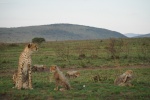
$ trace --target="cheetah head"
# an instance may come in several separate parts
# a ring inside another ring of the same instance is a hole
[[[50,72],[55,72],[57,67],[56,65],[52,65],[50,68]]]
[[[32,51],[37,51],[38,49],[38,48],[37,44],[33,43],[29,43],[27,47],[29,48],[27,49],[30,49]]]

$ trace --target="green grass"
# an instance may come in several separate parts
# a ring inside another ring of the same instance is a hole
[[[135,65],[146,64],[150,65],[150,59],[149,61],[150,55],[150,38],[146,38],[144,39],[119,39],[115,40],[114,49],[112,49],[111,44],[112,40],[95,40],[75,41],[59,41],[43,43],[39,45],[39,51],[33,54],[32,59],[32,63],[35,64],[43,64],[49,66],[52,64],[56,64],[63,67],[91,67],[114,66],[118,65],[123,66]],[[0,63],[3,69],[7,65],[6,69],[8,68],[12,68],[17,67],[18,61],[19,56],[23,49],[25,44],[14,44],[16,45],[8,44],[0,44],[0,58],[1,56]],[[112,58],[112,54],[109,50],[115,51],[114,57],[115,56],[116,56],[116,60]],[[78,56],[82,54],[86,55],[84,56],[86,57],[81,58]]]
[[[54,91],[54,81],[50,82],[49,77],[51,74],[47,72],[33,73],[33,85],[34,89],[32,90],[17,90],[12,88],[13,86],[10,73],[6,73],[6,75],[4,75],[0,76],[0,99],[18,99],[22,100],[27,99],[31,100],[32,99],[47,99],[52,98],[55,100],[77,99],[82,100],[105,99],[114,99],[112,100],[121,99],[125,100],[128,99],[139,99],[148,100],[150,96],[150,77],[149,79],[150,73],[149,74],[150,68],[131,68],[134,72],[135,73],[134,77],[135,77],[132,83],[135,87],[123,87],[115,86],[114,87],[113,82],[116,76],[117,69],[106,69],[86,70],[80,70],[81,76],[77,78],[73,79],[69,79],[70,83],[73,88],[71,90],[63,92],[58,91]],[[98,74],[103,77],[106,76],[104,77],[106,78],[101,81],[97,82],[93,82],[91,78],[92,76]],[[123,72],[130,68],[124,68],[120,71]],[[82,86],[85,85],[85,87]]]
[[[49,69],[49,66],[54,64],[60,66],[65,74],[66,70],[64,69],[71,69],[71,68],[79,70],[81,74],[81,76],[77,78],[73,79],[69,79],[71,85],[73,89],[63,92],[58,91],[54,91],[55,84],[49,80],[51,73],[47,72],[36,72],[32,74],[33,80],[33,90],[21,90],[13,89],[12,75],[15,69],[17,69],[19,56],[23,49],[25,44],[0,44],[0,100],[33,100],[33,99],[40,100],[52,100],[50,99],[59,100],[68,100],[72,99],[79,100],[122,100],[149,100],[150,96],[150,53],[150,38],[143,39],[118,39],[115,46],[116,53],[115,55],[119,57],[116,59],[111,58],[111,54],[107,49],[110,45],[110,40],[96,40],[74,41],[59,41],[43,43],[39,45],[39,50],[32,55],[32,64],[41,64],[46,65]],[[132,83],[135,87],[122,87],[114,86],[113,82],[117,75],[119,75],[128,69],[132,69],[134,72],[134,79]],[[103,78],[99,82],[95,82],[90,78],[94,75],[99,75]],[[81,54],[85,54],[85,57],[81,58],[78,56]],[[121,47],[119,45],[120,41],[124,41]],[[97,69],[91,69],[95,67]],[[85,85],[85,87],[82,86]]]

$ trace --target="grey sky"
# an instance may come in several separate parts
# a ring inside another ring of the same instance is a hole
[[[134,33],[145,34],[150,33],[150,0],[0,0],[0,27],[18,27],[22,26],[41,25],[59,23],[67,23],[84,25],[91,26],[108,29],[120,32],[124,34],[125,33]]]

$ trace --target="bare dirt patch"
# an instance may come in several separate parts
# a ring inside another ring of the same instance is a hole
[[[60,68],[63,70],[91,70],[100,69],[104,70],[111,69],[124,68],[150,68],[150,65],[138,65],[134,66],[122,66],[118,67],[114,66],[115,67],[106,66],[100,67],[102,66],[98,67],[94,67],[80,68]]]

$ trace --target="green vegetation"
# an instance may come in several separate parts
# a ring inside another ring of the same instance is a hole
[[[12,80],[12,75],[15,69],[17,69],[18,63],[18,59],[20,54],[24,48],[25,44],[0,44],[0,100],[7,99],[15,100],[18,99],[23,100],[27,99],[30,100],[37,99],[41,99],[68,100],[72,99],[79,100],[91,100],[100,99],[105,100],[103,99],[110,100],[108,99],[116,100],[120,99],[125,100],[129,99],[130,100],[149,100],[150,96],[150,59],[150,38],[142,38],[138,39],[119,39],[97,40],[71,41],[59,41],[47,42],[40,44],[38,52],[34,53],[32,57],[32,64],[42,64],[47,66],[47,69],[49,69],[49,66],[54,64],[59,66],[65,74],[66,69],[71,69],[80,70],[81,76],[77,78],[73,79],[69,79],[70,82],[73,89],[68,91],[62,92],[58,91],[54,91],[54,86],[55,88],[54,82],[50,82],[49,78],[52,74],[48,72],[37,72],[33,73],[33,84],[34,90],[20,90],[12,89],[13,85]],[[122,87],[114,86],[113,82],[117,75],[119,75],[128,69],[134,70],[134,79],[132,83],[135,87]],[[98,82],[93,82],[91,77],[98,74],[101,76],[102,80]],[[85,87],[82,86],[85,85]]]
[[[33,38],[32,41],[34,43],[38,43],[39,44],[46,41],[45,40],[44,38],[35,37],[37,38]]]

